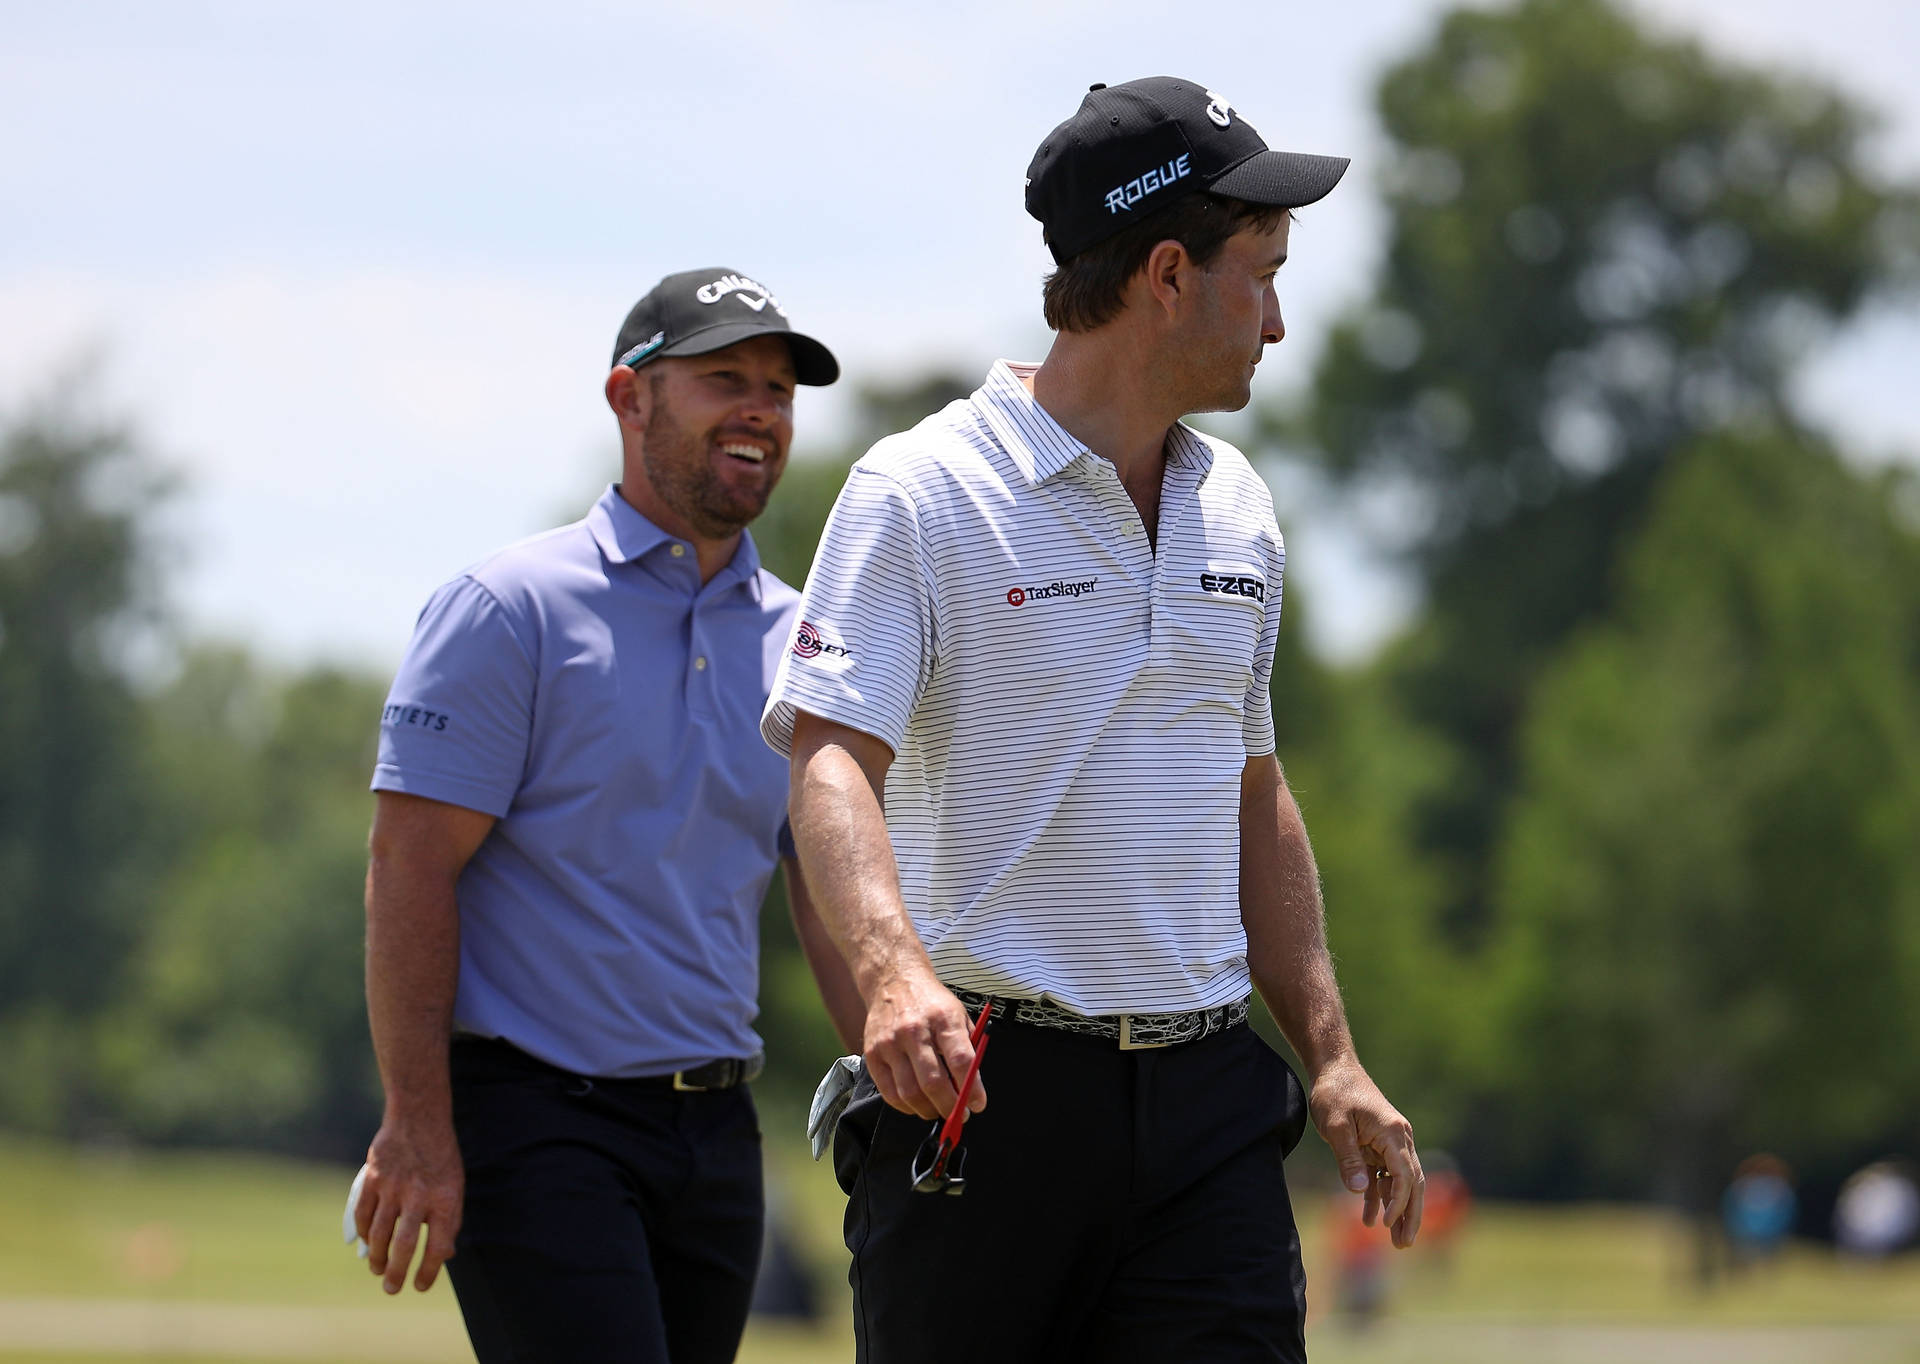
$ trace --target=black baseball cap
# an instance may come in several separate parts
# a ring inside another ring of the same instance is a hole
[[[1193,81],[1158,75],[1111,86],[1094,84],[1073,117],[1056,127],[1043,142],[1027,170],[1026,210],[1043,224],[1056,263],[1062,263],[1150,213],[1197,189],[1269,206],[1295,208],[1317,201],[1333,189],[1351,162],[1346,158],[1274,151],[1224,98]]]
[[[778,335],[788,342],[798,383],[820,386],[834,383],[840,372],[836,358],[820,341],[793,331],[778,300],[763,284],[723,266],[668,275],[633,306],[617,334],[612,363],[638,368],[660,356],[703,355],[758,335]]]

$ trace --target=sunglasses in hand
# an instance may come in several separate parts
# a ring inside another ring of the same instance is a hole
[[[944,1120],[936,1121],[918,1150],[911,1165],[911,1187],[915,1192],[961,1194],[965,1186],[962,1170],[966,1151],[960,1140],[969,1095],[979,1071],[989,1037],[993,1003],[988,1001],[982,1004],[981,1012],[970,1033],[973,1059],[960,1086],[955,1104]]]

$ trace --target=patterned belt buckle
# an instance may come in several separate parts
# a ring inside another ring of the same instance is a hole
[[[1122,1015],[1120,1019],[1118,1044],[1119,1050],[1141,1050],[1162,1048],[1170,1045],[1170,1041],[1135,1041],[1132,1036],[1133,1015]]]

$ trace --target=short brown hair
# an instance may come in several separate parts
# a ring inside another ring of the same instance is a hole
[[[1044,281],[1044,314],[1048,327],[1056,331],[1087,332],[1102,326],[1120,312],[1127,283],[1144,268],[1153,248],[1166,239],[1180,242],[1196,265],[1207,267],[1234,234],[1247,229],[1266,231],[1280,222],[1290,210],[1201,192],[1190,193],[1141,219],[1059,265]]]

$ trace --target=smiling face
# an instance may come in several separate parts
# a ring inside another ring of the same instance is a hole
[[[634,380],[647,388],[646,415],[638,452],[638,470],[647,488],[629,488],[641,510],[668,531],[711,543],[730,539],[762,512],[785,467],[791,438],[795,372],[788,345],[777,337],[759,336],[704,355],[661,358]],[[634,461],[629,460],[628,481],[634,483]]]
[[[1284,216],[1270,229],[1245,229],[1233,235],[1201,274],[1194,313],[1177,350],[1192,412],[1241,410],[1250,402],[1252,377],[1266,345],[1278,343],[1285,334],[1275,287],[1275,276],[1287,257],[1291,220]]]

